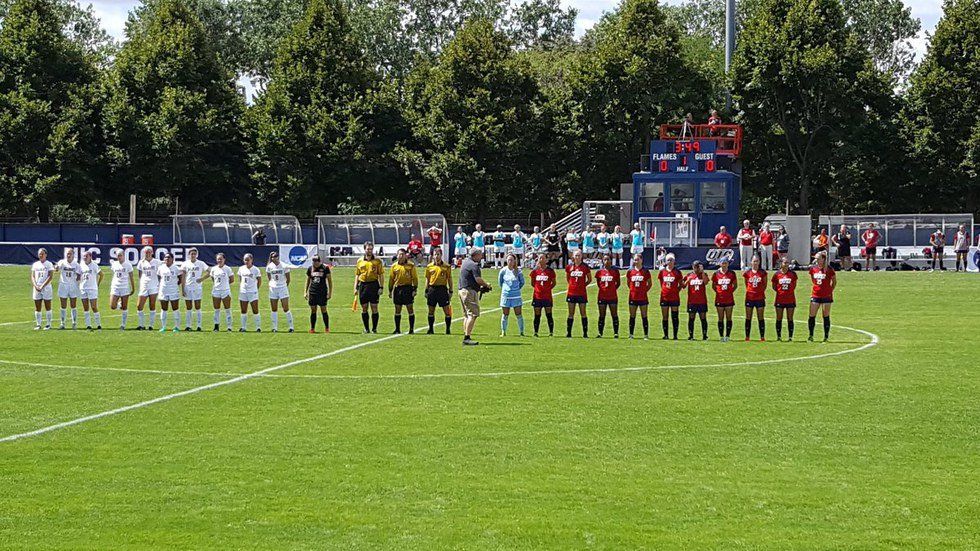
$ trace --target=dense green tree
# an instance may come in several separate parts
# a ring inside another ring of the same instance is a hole
[[[733,65],[733,94],[742,113],[750,145],[747,151],[748,184],[783,190],[780,199],[793,199],[798,211],[809,212],[812,207],[828,207],[810,202],[815,194],[826,194],[826,189],[813,189],[828,168],[828,164],[841,150],[841,141],[847,139],[848,129],[867,123],[868,94],[880,89],[867,54],[848,27],[839,0],[765,0],[761,7],[745,24]]]
[[[104,141],[98,118],[96,87],[98,72],[93,60],[80,45],[67,37],[63,29],[65,25],[57,6],[50,0],[17,0],[10,5],[0,28],[0,208],[9,213],[27,214],[46,220],[54,202],[77,206],[91,202],[95,198],[105,172],[103,163]]]
[[[245,171],[243,143],[240,122],[245,102],[234,84],[234,76],[221,62],[209,34],[193,11],[182,0],[159,0],[128,26],[126,42],[119,53],[107,85],[109,96],[106,121],[111,131],[110,154],[115,174],[113,191],[118,197],[136,193],[142,196],[165,198],[187,212],[206,212],[233,205],[242,210]]]
[[[387,184],[380,178],[385,160],[377,154],[374,124],[397,126],[397,115],[393,116],[378,89],[376,76],[369,67],[359,42],[351,31],[345,7],[337,0],[310,0],[305,15],[286,38],[274,64],[268,88],[248,114],[248,127],[255,143],[251,155],[255,193],[264,207],[315,210],[332,210],[349,198],[371,200],[371,194]],[[382,113],[392,117],[381,122],[374,117]]]
[[[562,131],[567,140],[569,131],[574,144],[570,160],[580,178],[579,189],[569,189],[570,197],[577,200],[618,196],[618,184],[629,181],[649,140],[656,135],[658,125],[678,118],[688,111],[705,113],[717,91],[699,68],[686,62],[681,50],[679,28],[668,20],[665,12],[656,0],[624,0],[617,11],[598,25],[587,37],[587,46],[570,75],[565,106],[560,109],[569,118]]]
[[[920,32],[921,22],[911,15],[911,9],[900,0],[842,0],[849,27],[854,31],[860,44],[868,51],[877,70],[886,75],[893,85],[903,85],[915,64],[915,51],[910,41]]]
[[[913,145],[913,157],[919,164],[909,195],[922,209],[946,211],[954,209],[980,213],[980,3],[976,0],[948,0],[944,5],[944,14],[938,23],[926,56],[911,78],[907,111],[904,116],[905,136]]]
[[[92,4],[82,5],[76,0],[52,0],[54,11],[60,22],[64,35],[79,46],[100,65],[107,65],[117,46],[114,41],[105,30],[96,16]],[[0,25],[2,25],[4,18],[16,0],[0,0]]]
[[[486,19],[468,22],[433,64],[422,64],[414,70],[407,83],[405,115],[413,137],[396,152],[415,191],[416,204],[421,208],[463,217],[482,219],[491,213],[520,213],[537,212],[553,202],[554,193],[550,186],[554,159],[548,156],[551,126],[543,107],[544,99],[526,62],[514,55],[510,41]]]

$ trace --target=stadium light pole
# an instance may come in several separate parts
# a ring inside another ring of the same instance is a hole
[[[735,47],[735,27],[736,7],[735,0],[726,0],[725,19],[725,72],[726,76],[730,75],[733,54]],[[731,91],[729,88],[726,92],[726,109],[730,111],[732,106]]]

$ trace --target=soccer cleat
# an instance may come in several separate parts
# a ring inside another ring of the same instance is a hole
[[[173,329],[173,332],[179,332],[181,331],[180,328],[175,326]]]
[[[227,332],[232,332],[233,330],[231,326],[230,325],[227,329]]]
[[[94,329],[90,326],[86,326],[86,330],[91,331]]]
[[[812,336],[811,336],[807,338],[808,342],[813,342],[814,340]]]
[[[708,340],[708,336],[707,335],[703,335],[702,340],[706,341]]]
[[[59,330],[66,330],[66,326],[62,324],[61,326],[60,324]]]
[[[662,340],[669,340],[669,337],[666,335],[665,334],[662,338]]]
[[[34,328],[35,331],[40,330],[41,330],[42,327],[40,325],[36,325]]]
[[[821,341],[824,343],[828,343],[829,342],[829,338],[825,338]]]
[[[401,334],[401,331],[396,329],[396,330],[393,331],[392,334]]]
[[[630,334],[627,338],[631,340],[634,339],[634,335]]]
[[[372,332],[368,329],[364,329],[363,332],[363,334],[369,334]]]
[[[619,338],[619,334],[617,332],[613,337],[614,339],[618,339]]]
[[[744,341],[746,342],[750,342],[750,338],[749,337],[745,337]]]
[[[535,332],[533,335],[533,337],[538,338],[539,336],[538,332]]]
[[[274,328],[272,329],[271,330],[272,333],[276,333],[279,331],[275,328]]]
[[[201,332],[202,330],[202,329],[199,325],[196,329],[197,332]]]
[[[777,337],[777,342],[781,342],[782,341],[781,337]]]
[[[503,332],[501,332],[499,336],[502,338],[506,336],[507,335]]]
[[[214,324],[213,332],[218,332],[219,330],[219,324]]]
[[[289,328],[288,331],[288,333],[294,333],[294,328]]]
[[[475,346],[479,344],[479,342],[471,339],[465,339],[462,344],[465,346]]]
[[[260,333],[261,333],[261,328],[256,328],[255,332]]]
[[[241,333],[245,333],[246,331],[247,330],[243,327],[239,329],[240,334]],[[229,331],[231,330],[229,327]]]
[[[77,328],[77,323],[75,322],[73,322],[71,328],[72,330],[76,330]]]
[[[693,335],[690,335],[687,340],[691,341],[695,340],[694,339]]]
[[[791,338],[790,336],[787,340],[787,342],[792,342],[793,340],[792,336]]]
[[[124,326],[120,326],[119,330],[124,331],[126,330],[126,327]]]
[[[432,329],[428,329],[430,330],[427,330],[426,334],[430,335],[434,334],[434,330]]]
[[[763,336],[761,339],[760,337],[760,342],[766,342],[766,340]]]
[[[44,326],[43,330],[47,331],[52,329],[53,328],[49,325],[45,325],[47,326]]]
[[[97,330],[101,331],[102,329],[101,325],[100,325],[96,327],[96,331]]]
[[[154,330],[153,326],[149,326],[147,330],[149,331],[153,331]]]
[[[309,332],[310,334],[314,334],[317,332],[313,329],[310,329]]]
[[[328,334],[330,333],[330,329],[329,328],[325,328],[324,330],[324,334]]]
[[[159,331],[161,333],[165,333],[167,331],[166,327],[162,327]]]

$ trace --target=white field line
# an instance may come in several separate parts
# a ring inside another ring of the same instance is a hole
[[[399,333],[367,341],[325,353],[273,366],[224,380],[200,386],[174,393],[85,416],[40,428],[35,430],[11,435],[0,438],[0,443],[8,442],[41,435],[50,432],[157,404],[178,398],[234,384],[251,379],[261,377],[280,370],[306,363],[317,361],[340,354],[405,336],[408,333]],[[484,312],[489,313],[502,310],[498,307]],[[561,295],[566,291],[562,291],[554,294]],[[457,318],[452,321],[459,321],[464,318]],[[444,325],[444,322],[437,325]]]

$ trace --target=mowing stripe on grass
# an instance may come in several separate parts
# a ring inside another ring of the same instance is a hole
[[[7,436],[0,438],[0,443],[8,442],[41,435],[50,432],[134,410],[186,396],[260,377],[287,368],[319,360],[382,342],[405,336],[407,333],[399,333],[367,341],[329,352],[281,364],[213,383],[166,395],[94,414],[55,424],[31,431]],[[484,312],[488,313],[501,310],[499,307]],[[562,291],[554,294],[559,295],[566,293]],[[452,321],[459,321],[464,318],[457,318]],[[436,325],[442,326],[444,322]]]

